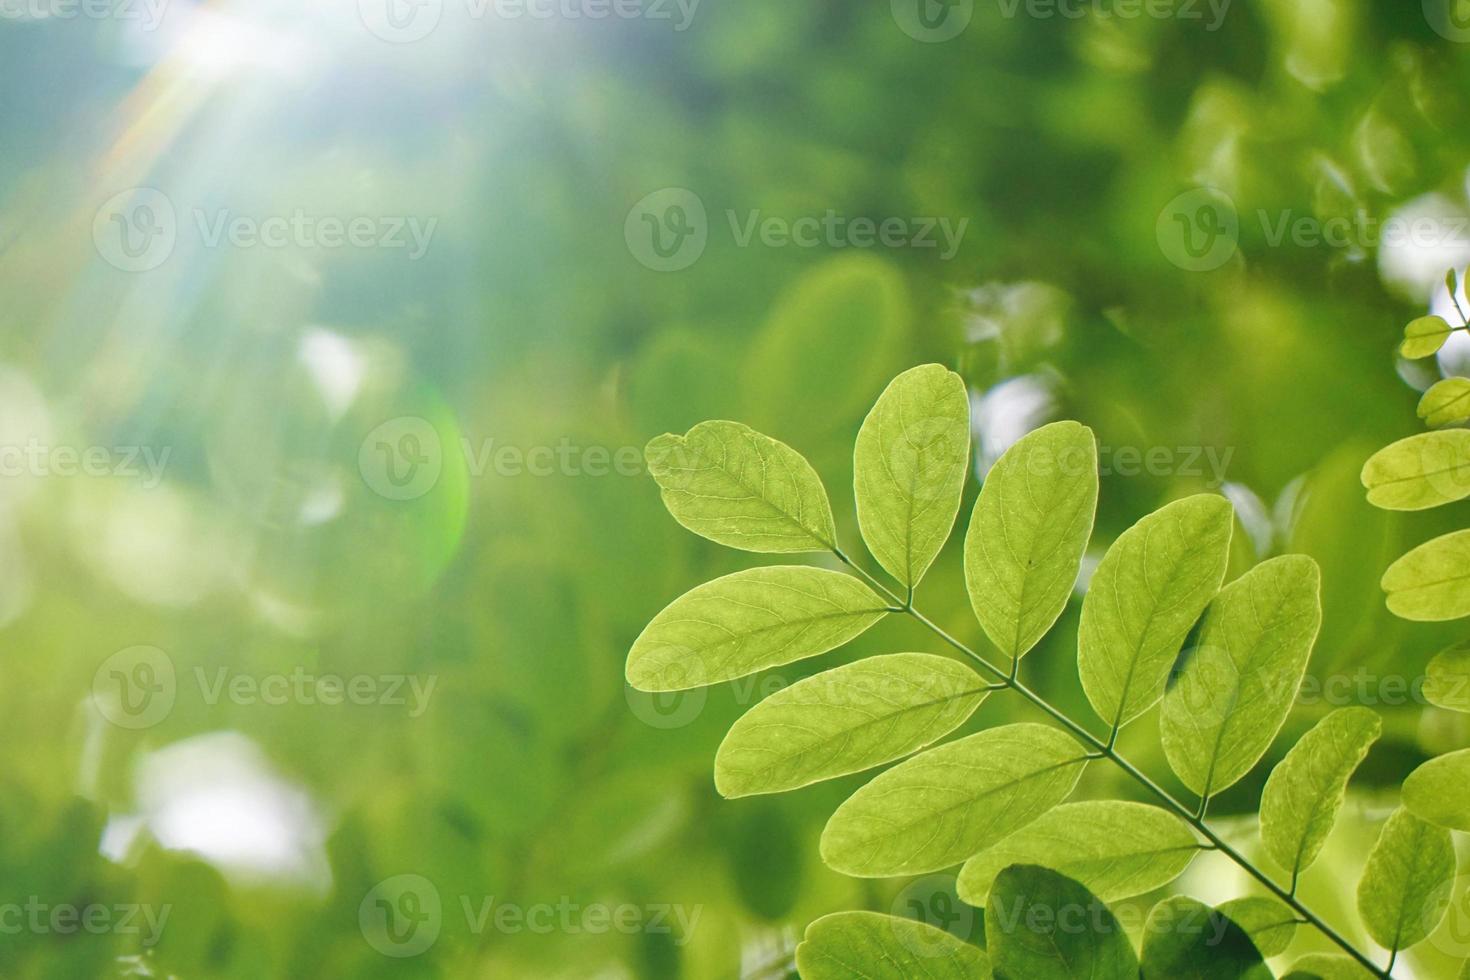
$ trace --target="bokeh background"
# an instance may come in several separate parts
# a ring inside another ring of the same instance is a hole
[[[824,819],[860,778],[777,797],[721,802],[709,774],[716,744],[741,710],[806,673],[875,651],[941,649],[901,623],[882,624],[845,651],[704,692],[656,699],[624,688],[621,661],[646,620],[689,586],[754,562],[685,533],[663,511],[638,454],[649,437],[717,416],[745,420],[808,454],[824,477],[851,551],[851,444],[865,410],[896,371],[932,359],[959,369],[973,390],[976,476],[1018,435],[1052,418],[1079,418],[1098,432],[1105,468],[1095,552],[1145,512],[1183,493],[1219,489],[1237,504],[1236,571],[1267,554],[1304,550],[1323,564],[1326,618],[1307,695],[1267,762],[1331,707],[1362,702],[1383,711],[1387,727],[1303,896],[1358,940],[1349,906],[1364,852],[1413,764],[1470,740],[1465,724],[1415,698],[1425,660],[1462,630],[1399,623],[1385,612],[1376,579],[1405,547],[1468,521],[1464,505],[1410,518],[1369,509],[1356,476],[1372,449],[1417,430],[1416,395],[1442,374],[1470,373],[1466,343],[1416,365],[1394,355],[1401,324],[1426,310],[1449,311],[1444,271],[1470,263],[1470,13],[1453,0],[1064,1],[940,0],[470,3],[466,0],[0,0],[0,907],[3,977],[784,977],[806,922],[845,907],[916,916],[979,941],[984,928],[944,875],[894,882],[848,880],[821,867],[815,845]],[[1090,719],[1075,673],[1076,603],[1024,667],[1035,688]],[[919,603],[956,634],[979,644],[953,545],[927,578]],[[1459,903],[1433,941],[1402,958],[1404,976],[1441,977],[1470,950],[1470,916]],[[1215,802],[1211,815],[1245,848],[1266,765]],[[1176,888],[1213,902],[1250,891],[1233,868],[1201,859]],[[1123,751],[1167,783],[1152,717],[1124,732]],[[970,725],[1028,718],[1024,704],[994,696]],[[1124,780],[1094,766],[1083,793],[1132,796]],[[55,909],[102,909],[84,929]]]

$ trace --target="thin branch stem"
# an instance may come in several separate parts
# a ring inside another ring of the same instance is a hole
[[[1380,967],[1296,898],[1294,883],[1291,891],[1282,888],[1209,827],[1202,816],[1207,799],[1202,800],[1198,815],[1115,751],[1118,725],[1114,727],[1106,741],[1101,740],[1011,675],[950,634],[916,609],[910,602],[903,604],[907,613],[946,643],[973,660],[1092,749],[1089,758],[1105,758],[1111,761],[1207,840],[1211,849],[1219,851],[1251,876],[1292,910],[1376,977],[1391,980],[1392,959],[1386,969]],[[899,598],[839,550],[834,552],[838,559],[897,604]]]

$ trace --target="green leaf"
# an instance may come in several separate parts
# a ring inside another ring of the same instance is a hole
[[[801,566],[773,566],[740,571],[694,588],[670,604],[653,619],[635,641],[626,661],[626,679],[634,689],[653,692],[682,690],[712,684],[827,652],[861,634],[885,615],[887,604],[860,581],[842,573]]]
[[[854,460],[856,513],[863,538],[878,563],[908,590],[916,586],[948,538],[959,510],[968,465],[970,441],[968,393],[960,377],[942,366],[933,363],[910,369],[891,381],[858,431]]]
[[[1176,879],[1202,847],[1187,823],[1164,809],[1136,802],[1088,801],[1061,805],[965,862],[957,882],[958,896],[976,907],[985,904],[997,874],[1013,864],[1035,864],[1053,869],[1080,883],[1104,901],[1114,901],[1145,893]]]
[[[1427,667],[1423,695],[1431,703],[1444,709],[1462,712],[1470,712],[1470,641],[1465,641],[1444,650],[1431,659]]]
[[[1433,355],[1441,349],[1451,333],[1451,327],[1445,319],[1435,314],[1415,319],[1406,326],[1400,352],[1405,358],[1418,359]]]
[[[1045,725],[1022,723],[990,729],[925,752],[882,773],[844,802],[828,821],[821,838],[821,859],[834,870],[857,877],[879,877],[927,873],[954,865],[1026,825],[1068,797],[1087,762],[1087,753],[1069,736]]]
[[[827,494],[812,466],[797,451],[744,425],[727,421],[708,421],[695,426],[684,436],[665,434],[650,441],[645,452],[650,473],[659,484],[666,507],[682,526],[715,542],[750,552],[789,553],[835,550],[837,539]]]
[[[1294,911],[1276,898],[1254,896],[1230,900],[1218,906],[1218,911],[1244,930],[1262,956],[1268,958],[1276,956],[1286,951],[1294,938],[1298,922]]]
[[[1085,695],[1103,720],[1119,727],[1141,714],[1163,696],[1166,680],[1187,634],[1220,587],[1226,567],[1234,513],[1224,497],[1202,494],[1176,501],[1139,521],[1116,540],[1098,565],[1083,603],[1079,631],[1079,668]]]
[[[1456,859],[1450,832],[1421,820],[1402,807],[1389,816],[1367,860],[1357,891],[1358,911],[1371,938],[1389,950],[1405,949],[1425,938],[1439,922],[1449,902],[1456,871]]]
[[[1452,429],[1418,434],[1398,441],[1373,454],[1362,470],[1361,481],[1368,490],[1368,501],[1378,508],[1397,511],[1419,511],[1470,497],[1470,430]]]
[[[1072,980],[1081,976],[1090,980],[1137,980],[1139,964],[1128,937],[1106,905],[1077,882],[1045,867],[1018,864],[1000,872],[990,891],[985,914],[987,941],[996,980]]]
[[[1414,621],[1445,621],[1470,616],[1470,528],[1438,537],[1408,552],[1386,570],[1381,581],[1390,611],[1402,618]]]
[[[931,743],[963,723],[986,697],[987,685],[974,671],[952,659],[922,653],[903,653],[869,658],[815,675],[771,695],[737,721],[720,746],[715,759],[715,786],[725,797],[780,792],[890,762]]]
[[[1242,927],[1221,912],[1188,897],[1174,896],[1153,906],[1146,923],[1140,977],[1144,980],[1271,980],[1272,974],[1265,964],[1261,954]]]
[[[1420,819],[1448,829],[1470,832],[1470,748],[1438,756],[1422,764],[1405,779],[1402,788],[1402,805]]]
[[[1470,419],[1470,378],[1454,377],[1437,382],[1424,393],[1417,407],[1418,416],[1431,426],[1441,426],[1463,422]]]
[[[1315,562],[1304,555],[1285,555],[1260,564],[1225,587],[1207,610],[1198,645],[1186,655],[1185,665],[1165,696],[1161,718],[1162,744],[1171,767],[1193,792],[1206,797],[1235,783],[1251,769],[1269,747],[1290,712],[1320,624],[1320,573]]]
[[[1301,957],[1294,962],[1290,972],[1281,980],[1375,980],[1375,975],[1369,972],[1353,958],[1340,954],[1312,953]]]
[[[1294,875],[1312,865],[1335,822],[1349,779],[1382,731],[1381,719],[1370,709],[1357,706],[1337,709],[1322,719],[1293,746],[1268,777],[1262,795],[1260,809],[1260,832],[1264,848],[1279,865]]]
[[[877,913],[856,911],[830,914],[811,922],[796,950],[796,966],[802,980],[850,980],[855,977],[885,980],[989,980],[991,973],[987,954],[939,929],[920,922]]]
[[[985,479],[971,517],[965,543],[965,579],[974,611],[991,642],[1014,659],[1023,655],[1035,645],[1060,616],[1077,581],[1081,560],[1092,531],[1098,493],[1097,449],[1092,431],[1074,421],[1049,424],[1025,436],[1002,455]]]

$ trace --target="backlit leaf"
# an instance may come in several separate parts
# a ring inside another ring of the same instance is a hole
[[[1451,332],[1451,328],[1448,322],[1440,316],[1431,315],[1418,318],[1410,322],[1405,328],[1403,341],[1400,346],[1400,351],[1404,357],[1412,359],[1424,358],[1437,353],[1447,340]]]
[[[1122,900],[1163,886],[1181,874],[1202,847],[1189,825],[1167,810],[1141,803],[1117,801],[1089,801],[1059,805],[1022,829],[967,860],[956,883],[960,897],[974,906],[984,905],[997,874],[1012,864],[1036,864],[1055,870],[1078,882],[1104,901]]]
[[[1406,948],[1425,938],[1439,922],[1449,902],[1456,871],[1456,859],[1450,832],[1421,820],[1402,807],[1389,816],[1367,860],[1357,892],[1358,911],[1371,938],[1390,951]]]
[[[1419,417],[1432,426],[1450,425],[1470,419],[1470,378],[1456,377],[1439,381],[1427,390],[1419,402],[1417,410]]]
[[[1460,712],[1470,712],[1470,641],[1465,641],[1442,651],[1431,659],[1427,667],[1423,693],[1425,699],[1439,707]]]
[[[1174,896],[1153,906],[1145,925],[1140,976],[1143,980],[1271,980],[1272,974],[1265,964],[1262,955],[1242,927],[1222,912],[1185,896]]]
[[[715,542],[750,552],[789,553],[833,550],[837,542],[827,493],[812,466],[795,450],[744,425],[726,420],[696,424],[685,436],[666,434],[651,440],[645,451],[649,472],[659,484],[666,507],[682,526]]]
[[[1470,832],[1470,748],[1438,756],[1422,764],[1405,779],[1402,788],[1402,801],[1405,808],[1422,820],[1449,829]]]
[[[1342,954],[1312,953],[1301,957],[1293,963],[1291,969],[1281,980],[1374,980],[1375,975],[1367,971],[1362,965],[1352,958]]]
[[[1300,555],[1286,555],[1260,564],[1225,587],[1208,608],[1198,642],[1165,697],[1161,718],[1162,743],[1171,766],[1190,790],[1206,797],[1233,784],[1249,771],[1269,747],[1291,709],[1320,624],[1320,573],[1314,560]]]
[[[891,381],[859,430],[854,458],[856,512],[863,538],[877,562],[907,589],[917,585],[948,538],[958,512],[968,465],[970,440],[968,395],[962,378],[940,365],[930,364],[910,369]]]
[[[1098,494],[1097,449],[1092,431],[1074,421],[1052,423],[1028,434],[1005,452],[986,477],[971,517],[965,544],[965,578],[973,608],[989,639],[1013,659],[1024,654],[1040,640],[1061,614],[1077,580],[1081,560],[1092,530]]]
[[[1385,510],[1414,511],[1435,507],[1470,496],[1470,430],[1452,429],[1414,435],[1391,444],[1373,455],[1364,466],[1360,479],[1368,491],[1368,502]]]
[[[1337,709],[1322,719],[1293,746],[1268,777],[1262,794],[1260,810],[1260,834],[1266,850],[1281,867],[1294,874],[1310,866],[1320,851],[1336,819],[1350,777],[1381,733],[1382,722],[1372,710],[1357,706]]]
[[[1080,884],[1048,868],[1031,865],[1014,865],[1002,871],[996,878],[988,898],[985,914],[987,941],[996,980],[1072,980],[1081,976],[1090,980],[1137,980],[1139,963],[1127,935],[1106,905]]]
[[[903,653],[869,658],[809,677],[768,697],[736,722],[718,749],[715,761],[715,787],[726,797],[779,792],[892,761],[931,743],[963,723],[985,698],[987,685],[975,672],[953,659],[922,653]]]
[[[1244,930],[1263,957],[1270,958],[1285,952],[1294,938],[1298,922],[1296,912],[1275,898],[1253,896],[1230,900],[1218,906],[1218,911]]]
[[[887,604],[858,579],[833,571],[799,566],[772,566],[736,572],[697,587],[671,603],[650,622],[634,643],[626,662],[628,684],[642,691],[674,691],[709,685],[823,653],[852,640],[883,617]]]
[[[991,973],[986,953],[932,926],[912,920],[870,912],[856,911],[830,914],[811,923],[796,951],[796,964],[802,980],[851,980],[855,977],[886,980],[989,980]]]
[[[1087,760],[1087,753],[1073,738],[1055,729],[1030,722],[990,729],[929,750],[882,773],[844,802],[828,821],[821,838],[821,857],[833,870],[859,877],[879,877],[927,873],[955,865],[1027,824],[1066,799],[1075,786]]]
[[[1219,588],[1226,568],[1234,512],[1224,497],[1202,494],[1176,501],[1140,520],[1113,543],[1099,564],[1084,600],[1079,630],[1079,667],[1083,687],[1092,706],[1103,720],[1120,727],[1153,705],[1163,695],[1166,679],[1187,634]]]
[[[1415,621],[1445,621],[1470,616],[1470,530],[1463,530],[1436,538],[1412,550],[1393,563],[1384,573],[1380,584],[1387,594],[1387,606],[1396,616]]]

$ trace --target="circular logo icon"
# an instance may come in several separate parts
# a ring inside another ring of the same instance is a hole
[[[423,39],[435,30],[441,20],[443,11],[443,0],[358,0],[359,17],[366,28],[381,40],[397,44],[412,43]]]
[[[133,273],[150,271],[162,265],[173,252],[177,239],[177,218],[173,204],[163,192],[150,188],[133,188],[113,196],[99,208],[94,218],[93,229],[94,244],[100,256],[111,265],[123,271]]]
[[[1161,251],[1171,263],[1186,271],[1203,272],[1218,269],[1236,254],[1239,237],[1239,218],[1232,198],[1217,189],[1201,187],[1182,193],[1170,201],[1160,213],[1156,225],[1156,236]]]
[[[656,191],[644,197],[630,210],[625,221],[625,241],[630,252],[639,263],[654,271],[671,272],[688,268],[701,257],[707,244],[709,231],[706,211],[702,200],[689,189],[670,187]]]
[[[1456,959],[1470,958],[1470,873],[1459,874],[1444,896],[1448,903],[1441,920],[1439,913],[1440,905],[1438,901],[1431,902],[1426,909],[1427,918],[1425,925],[1429,930],[1429,941],[1439,951]]]
[[[387,421],[372,430],[361,444],[358,459],[359,470],[368,487],[387,500],[404,501],[416,499],[430,492],[437,484],[443,468],[443,452],[438,433],[428,421],[420,417],[404,416]]]
[[[924,923],[964,942],[970,941],[976,924],[976,910],[958,897],[953,876],[935,874],[914,880],[902,889],[894,900],[891,911],[894,916]],[[938,936],[928,936],[913,930],[895,931],[895,937],[916,956],[923,958],[950,955],[953,946]]]
[[[1470,0],[1422,0],[1425,17],[1434,31],[1450,41],[1458,43],[1470,43]]]
[[[386,879],[379,883],[366,894],[359,906],[359,926],[366,941],[378,952],[388,957],[405,958],[420,955],[436,942],[442,926],[442,905],[438,891],[428,879],[416,874],[403,874]]]
[[[707,689],[701,687],[690,690],[663,692],[644,692],[625,684],[625,698],[632,713],[644,723],[655,729],[675,729],[684,727],[692,723],[701,715],[707,700]]]
[[[956,486],[934,478],[957,470],[961,477],[965,474],[969,450],[969,428],[956,433],[953,425],[941,419],[925,418],[907,425],[900,436],[890,444],[885,455],[886,466],[883,474],[875,479],[894,484],[900,493],[916,503],[926,504],[957,492]]]
[[[953,39],[967,28],[973,16],[974,0],[891,0],[891,13],[898,26],[913,39],[926,43],[939,43]]]
[[[101,715],[113,724],[126,729],[139,730],[158,724],[170,714],[176,699],[177,689],[175,669],[171,658],[160,649],[150,646],[136,646],[119,651],[106,659],[93,675],[91,698]]]

